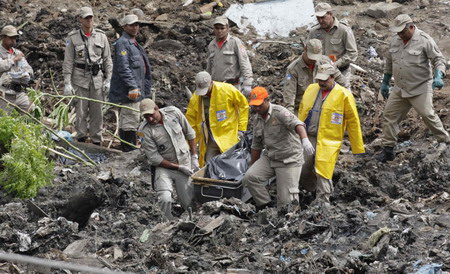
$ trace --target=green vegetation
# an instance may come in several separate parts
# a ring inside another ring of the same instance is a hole
[[[35,197],[39,188],[43,187],[52,183],[53,177],[53,163],[46,157],[47,149],[53,147],[52,141],[44,131],[44,127],[40,124],[35,123],[25,116],[20,116],[14,112],[9,116],[2,112],[0,112],[0,144],[2,153],[1,158],[2,169],[0,171],[0,183],[5,191],[19,198],[28,198]]]

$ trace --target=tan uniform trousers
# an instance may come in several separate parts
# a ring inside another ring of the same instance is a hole
[[[93,143],[100,143],[102,139],[103,120],[102,105],[101,103],[94,102],[86,100],[78,100],[75,105],[76,115],[75,129],[77,132],[77,139],[81,138],[85,138],[89,135]],[[104,100],[102,88],[95,89],[94,84],[92,80],[89,85],[88,89],[86,89],[76,85],[74,85],[75,94],[79,96],[85,97],[102,101]],[[89,120],[89,127],[88,124],[88,118]]]
[[[342,79],[343,84],[345,88],[347,88],[350,92],[351,90],[351,78],[352,72],[351,74],[351,69],[349,66],[349,68],[343,71],[341,71]]]
[[[421,94],[413,97],[403,98],[401,96],[401,90],[397,87],[394,86],[391,91],[384,110],[383,121],[383,137],[382,144],[386,147],[395,147],[397,140],[397,136],[399,129],[398,124],[407,117],[407,114],[412,106],[422,118],[427,127],[430,129],[435,136],[438,142],[450,142],[449,134],[444,128],[440,119],[436,114],[433,107],[432,100],[433,93],[427,92]]]
[[[249,190],[257,206],[265,205],[271,201],[271,199],[269,194],[263,183],[276,175],[277,191],[277,206],[282,206],[288,204],[294,200],[299,200],[298,192],[299,193],[298,185],[301,171],[301,169],[298,165],[286,167],[272,167],[270,159],[265,155],[261,155],[261,157],[249,168],[242,181]]]
[[[217,155],[221,154],[220,148],[218,146],[216,142],[210,139],[207,145],[207,148],[205,154],[205,163],[206,163],[212,158]]]
[[[122,108],[120,109],[119,120],[119,128],[123,130],[124,131],[137,131],[138,127],[139,127],[140,117],[140,112],[138,111],[134,111],[127,109]],[[135,102],[131,103],[126,103],[121,105],[125,106],[139,110],[139,108],[140,102]]]
[[[156,167],[155,172],[155,191],[157,192],[158,200],[159,205],[162,212],[167,220],[172,220],[173,216],[171,212],[172,206],[173,189],[173,185],[175,185],[175,190],[181,205],[185,209],[191,206],[193,197],[193,187],[191,178],[183,173],[177,170],[173,170],[161,167]]]
[[[25,92],[18,92],[20,93],[12,94],[5,94],[4,98],[8,101],[16,105],[21,109],[28,112],[33,109],[33,106],[31,106],[31,103],[28,96],[27,96]],[[11,109],[6,109],[7,112],[11,111],[9,110]]]
[[[309,191],[316,191],[316,199],[322,199],[328,202],[330,197],[334,190],[333,184],[332,180],[323,177],[315,172],[315,154],[311,155],[304,153],[305,162],[302,167],[302,170],[300,180],[300,185],[304,188]],[[307,136],[313,146],[316,147],[317,137],[313,136]]]

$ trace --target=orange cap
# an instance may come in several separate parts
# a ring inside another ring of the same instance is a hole
[[[258,106],[262,104],[264,100],[264,99],[268,97],[268,93],[266,89],[263,87],[258,86],[254,88],[253,88],[250,94],[250,100],[249,105],[253,105]]]

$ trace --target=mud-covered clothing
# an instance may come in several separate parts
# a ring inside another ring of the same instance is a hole
[[[208,46],[208,55],[206,71],[210,73],[212,78],[214,81],[225,82],[234,85],[239,84],[239,78],[242,77],[244,86],[251,86],[253,82],[253,74],[251,65],[245,46],[242,41],[238,38],[228,34],[228,35],[221,48],[218,47],[216,38],[213,39]]]
[[[323,100],[320,85],[316,83],[310,85],[305,92],[301,102],[298,116],[300,120],[305,121],[308,135],[317,136],[317,140],[315,158],[315,172],[326,179],[331,179],[343,140],[344,134],[347,130],[353,154],[360,154],[365,152],[359,117],[354,98],[351,92],[337,83]]]
[[[189,146],[186,140],[191,140],[195,138],[195,132],[189,124],[186,118],[179,109],[173,106],[169,106],[159,110],[163,116],[163,123],[161,124],[152,125],[144,121],[141,125],[139,130],[144,136],[142,148],[152,166],[159,166],[164,159],[170,162],[179,164],[180,165],[190,166],[191,163]]]
[[[101,89],[103,84],[104,79],[109,80],[111,79],[112,71],[112,63],[110,45],[104,31],[94,28],[88,38],[81,29],[70,31],[66,40],[65,55],[63,65],[64,82],[87,89],[88,89],[92,81],[95,89]],[[97,64],[99,69],[96,75],[94,75],[97,69]]]
[[[211,138],[211,134],[220,149],[222,153],[238,142],[238,131],[246,131],[248,123],[248,102],[245,96],[231,84],[224,83],[213,81],[213,86],[211,94],[209,111],[205,114],[203,96],[199,96],[194,93],[189,102],[186,114],[187,119],[194,130],[196,134],[196,143],[199,143],[200,154],[199,159],[200,166],[203,166],[205,162],[205,155],[208,144]],[[209,121],[209,127],[206,125]],[[209,117],[208,121],[205,117]]]
[[[392,38],[390,45],[389,52],[386,57],[386,61],[384,69],[384,73],[393,75],[396,87],[401,91],[401,97],[411,97],[428,92],[432,92],[433,71],[438,69],[445,73],[445,59],[435,42],[430,36],[416,27],[413,36],[405,45],[402,39],[396,35]]]
[[[304,61],[301,56],[295,60],[289,65],[287,69],[283,91],[283,101],[282,105],[295,114],[297,114],[300,103],[305,90],[311,84],[315,82],[314,78],[317,74],[318,65],[327,64],[325,63],[332,64],[331,60],[328,56],[322,55],[322,59],[317,60],[312,70]],[[340,70],[336,70],[336,72],[334,75],[335,81],[343,85],[344,83]]]
[[[13,73],[28,72],[30,80],[34,75],[32,67],[28,63],[25,57],[22,57],[21,61],[17,62],[13,60],[17,55],[24,54],[19,50],[13,47],[11,52],[0,45],[0,96],[2,96],[9,101],[19,106],[22,110],[28,111],[30,107],[31,103],[28,97],[25,92],[26,88],[28,87],[28,83],[18,83],[14,81],[10,74]]]
[[[298,125],[304,126],[304,123],[297,118],[294,114],[283,107],[275,104],[270,104],[269,109],[269,116],[266,121],[259,115],[255,116],[253,131],[253,139],[251,149],[260,151],[266,149],[267,155],[270,160],[273,167],[285,166],[287,164],[291,164],[295,166],[301,166],[304,161],[303,156],[303,147],[295,127]]]
[[[166,218],[169,220],[173,219],[171,211],[173,194],[173,185],[175,186],[176,192],[182,206],[186,209],[189,207],[192,201],[193,193],[192,183],[189,176],[178,170],[169,169],[159,166],[163,160],[186,166],[191,166],[191,157],[189,151],[189,146],[186,140],[191,140],[195,138],[195,133],[185,117],[177,107],[169,106],[159,110],[162,115],[162,124],[151,125],[144,120],[139,128],[138,135],[143,136],[142,148],[150,164],[155,167],[155,190],[157,193],[160,207]]]
[[[114,103],[127,103],[140,102],[142,99],[151,97],[151,81],[150,64],[146,53],[143,47],[141,46],[125,32],[115,44],[113,67],[113,75],[111,81],[109,100]],[[141,94],[135,101],[128,99],[128,92],[135,89],[139,89]]]
[[[334,22],[332,27],[328,32],[322,28],[319,24],[312,27],[310,31],[308,39],[318,39],[322,42],[323,50],[323,55],[335,55],[337,59],[336,66],[342,71],[348,69],[351,62],[355,62],[358,54],[357,49],[356,41],[353,32],[350,27],[343,23],[338,21],[334,16]]]

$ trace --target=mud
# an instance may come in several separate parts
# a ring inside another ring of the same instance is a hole
[[[376,19],[366,16],[364,12],[372,2],[363,1],[333,1],[339,5],[353,3],[349,6],[336,6],[337,18],[347,19],[354,30],[360,54],[357,64],[369,72],[367,77],[354,79],[352,89],[356,97],[368,153],[363,157],[352,156],[347,142],[343,147],[333,178],[336,188],[329,205],[315,201],[311,193],[302,190],[300,206],[294,204],[279,210],[271,208],[257,213],[252,205],[233,199],[197,204],[192,217],[178,205],[174,205],[174,214],[179,218],[169,223],[162,223],[154,192],[150,182],[150,171],[138,151],[110,157],[96,167],[58,166],[54,169],[57,176],[53,185],[42,189],[32,202],[39,210],[26,201],[15,199],[0,192],[0,250],[50,259],[69,261],[92,266],[142,273],[414,273],[438,263],[442,271],[449,271],[450,245],[448,241],[450,221],[450,148],[439,147],[414,110],[401,125],[400,141],[397,147],[398,157],[388,164],[379,164],[372,156],[380,150],[381,118],[384,102],[376,100],[382,74],[382,59],[390,34],[386,27],[387,19]],[[106,31],[112,42],[117,37],[111,23],[136,6],[144,11],[147,23],[139,40],[146,46],[152,66],[153,88],[160,104],[175,105],[183,109],[187,106],[186,89],[194,90],[194,75],[205,67],[206,46],[212,38],[211,20],[200,20],[198,9],[203,4],[197,1],[183,8],[182,1],[89,1],[98,15],[97,26]],[[18,47],[23,50],[36,73],[35,87],[48,92],[61,92],[63,87],[62,65],[65,37],[75,24],[74,14],[78,3],[56,0],[46,1],[1,1],[0,25],[25,23]],[[243,36],[236,27],[231,30],[247,43],[257,84],[269,88],[273,102],[279,102],[286,68],[302,51],[301,39],[306,39],[305,29],[297,29],[289,38],[269,39],[258,37],[251,31]],[[447,59],[450,55],[449,26],[445,21],[448,4],[435,1],[423,8],[415,1],[403,3],[403,9],[413,15],[419,27],[434,37]],[[450,85],[447,76],[445,89],[435,92],[434,100],[436,109],[445,126],[449,129]],[[26,265],[0,261],[0,273],[71,273],[63,270],[31,270]],[[215,7],[213,15],[222,14],[233,1],[223,1],[224,8]],[[370,59],[366,49],[373,46],[380,57]],[[108,111],[109,128],[114,129],[113,115]],[[156,21],[157,17],[165,14],[168,20]],[[45,100],[49,110],[53,103]]]

